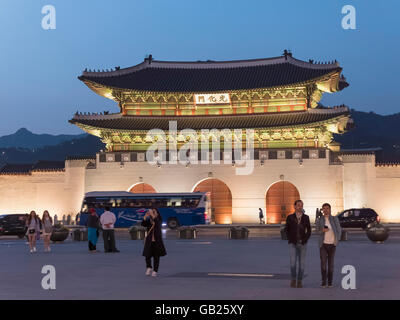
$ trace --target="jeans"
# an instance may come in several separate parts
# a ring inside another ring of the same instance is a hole
[[[328,278],[328,285],[332,285],[333,278],[334,262],[334,257],[336,248],[334,244],[323,244],[320,248],[321,269],[322,283],[326,285],[326,281]],[[328,266],[328,271],[327,268],[327,264]]]
[[[115,244],[115,239],[114,230],[112,229],[105,229],[107,230],[103,230],[103,234],[104,246],[105,252],[113,252],[117,250]]]
[[[296,244],[291,244],[293,243],[289,244],[290,248],[290,257],[291,279],[293,280],[297,280],[301,281],[303,277],[305,267],[306,245]],[[299,269],[297,274],[297,272],[297,263],[298,261]]]

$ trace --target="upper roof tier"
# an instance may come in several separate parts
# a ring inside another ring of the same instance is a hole
[[[103,95],[104,88],[115,88],[138,91],[155,92],[216,92],[280,87],[328,79],[333,76],[336,80],[335,88],[327,90],[332,92],[340,90],[348,85],[344,78],[339,77],[342,70],[338,62],[324,63],[315,63],[311,60],[307,62],[296,59],[285,50],[284,56],[262,59],[227,61],[213,61],[181,62],[153,60],[151,55],[141,63],[132,67],[121,69],[117,67],[112,71],[94,72],[85,70],[78,78],[99,94]]]

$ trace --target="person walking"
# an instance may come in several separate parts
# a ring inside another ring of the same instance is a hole
[[[303,204],[302,200],[296,200],[294,203],[295,212],[287,216],[285,227],[289,245],[290,253],[290,258],[291,280],[290,286],[293,288],[302,288],[302,279],[304,274],[307,243],[311,235],[311,227],[309,217],[303,209]],[[299,267],[297,272],[297,263]]]
[[[321,287],[326,288],[328,281],[328,286],[330,289],[333,285],[334,257],[339,240],[341,238],[341,234],[342,230],[339,221],[337,217],[331,215],[331,207],[329,203],[324,203],[322,207],[323,216],[319,217],[316,222],[316,231],[319,236],[320,259],[321,263],[321,272],[322,280]]]
[[[53,221],[48,211],[46,209],[43,213],[42,218],[43,237],[44,245],[44,250],[45,252],[49,252],[51,251],[50,244],[50,239],[53,229]]]
[[[120,251],[116,249],[115,242],[114,223],[116,222],[116,218],[114,214],[110,211],[110,207],[106,206],[105,208],[105,212],[101,215],[100,220],[100,222],[102,226],[103,232],[104,248],[106,253],[111,252],[118,252]]]
[[[259,208],[259,214],[260,224],[264,224],[264,218],[263,220],[264,217],[263,212],[261,208]]]
[[[97,243],[99,234],[100,222],[100,220],[94,208],[89,209],[90,214],[88,217],[86,224],[88,231],[88,243],[89,251],[90,253],[94,253],[99,252],[96,248]]]
[[[29,215],[29,216],[26,221],[27,232],[28,236],[30,250],[30,254],[37,251],[36,246],[37,236],[40,240],[40,232],[41,226],[40,219],[36,214],[36,212],[32,210]]]
[[[158,273],[159,265],[161,256],[165,256],[167,254],[162,238],[162,218],[158,210],[159,209],[149,209],[146,213],[142,222],[141,225],[147,228],[147,235],[145,239],[145,243],[142,255],[145,257],[146,265],[146,275],[156,277]],[[154,268],[152,268],[151,258],[153,257],[154,263]]]

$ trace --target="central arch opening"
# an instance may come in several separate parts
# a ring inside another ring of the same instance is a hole
[[[281,181],[272,185],[268,190],[266,196],[266,214],[267,222],[272,224],[276,223],[280,223],[285,220],[288,215],[294,212],[294,202],[301,198],[298,190],[292,183],[285,181]]]
[[[211,208],[211,214],[216,224],[228,224],[232,223],[232,195],[230,190],[228,186],[222,181],[218,179],[213,178],[209,178],[197,184],[193,191],[194,192],[198,191],[201,192],[210,192]]]

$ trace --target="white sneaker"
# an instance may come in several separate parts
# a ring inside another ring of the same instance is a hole
[[[157,277],[157,272],[153,271],[151,275],[153,277]]]
[[[147,268],[146,271],[146,276],[150,276],[150,275],[152,271],[152,269],[151,268]]]
[[[37,251],[35,246],[33,249],[33,252],[36,252]]]
[[[30,253],[33,253],[33,251],[34,250],[30,249]]]

